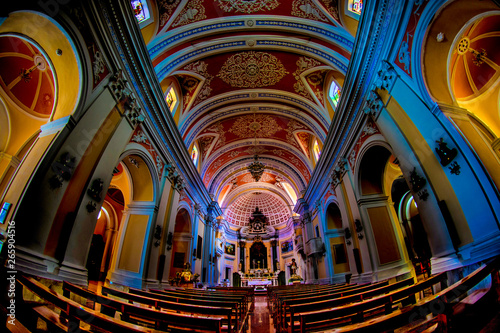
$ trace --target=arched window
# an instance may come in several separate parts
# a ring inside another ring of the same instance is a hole
[[[150,18],[150,12],[148,6],[147,1],[143,0],[132,0],[131,3],[134,13],[139,24],[140,24],[146,21]]]
[[[321,152],[319,144],[317,139],[314,139],[313,149],[314,155],[316,159],[316,161],[319,160],[319,159]]]
[[[175,91],[176,90],[172,87],[170,87],[166,95],[165,99],[170,110],[172,113],[175,109],[175,108],[177,101],[177,97]]]
[[[363,1],[361,0],[349,0],[348,5],[348,10],[359,15],[361,14],[362,9],[363,5]]]
[[[194,145],[191,153],[191,157],[195,166],[197,166],[199,153],[198,148],[195,146]]]
[[[330,98],[333,105],[333,108],[336,109],[340,98],[341,90],[340,88],[335,81],[332,81],[330,88],[329,95]]]

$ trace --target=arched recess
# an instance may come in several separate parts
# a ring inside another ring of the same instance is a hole
[[[326,225],[328,230],[341,229],[342,227],[342,218],[339,206],[335,203],[333,202],[328,205],[326,212]]]
[[[191,263],[190,254],[191,245],[193,240],[192,229],[192,220],[189,212],[186,208],[182,207],[178,210],[176,216],[173,237],[172,236],[173,241],[171,254],[172,258],[171,257],[170,277],[174,278],[177,272],[181,272],[183,269],[186,262]]]
[[[412,262],[417,275],[425,273],[430,271],[431,266],[430,262],[432,255],[426,231],[423,225],[421,217],[416,203],[406,181],[403,176],[400,176],[393,181],[391,188],[391,198],[400,223],[405,243],[409,258]]]
[[[348,273],[350,269],[349,261],[346,244],[346,235],[343,229],[342,215],[339,207],[336,202],[330,202],[325,212],[325,223],[326,227],[325,236],[325,245],[328,247],[327,251],[331,256],[331,267],[332,275],[337,274]]]
[[[409,263],[400,226],[397,220],[397,216],[391,201],[390,191],[393,181],[402,174],[401,170],[395,162],[395,159],[386,143],[373,141],[362,148],[360,161],[357,167],[357,180],[358,204],[360,212],[360,219],[355,219],[354,231],[352,230],[353,237],[357,237],[360,245],[363,261],[367,261],[369,255],[375,279],[379,279],[390,275],[394,276],[412,271]]]
[[[500,87],[500,51],[497,46],[500,42],[500,9],[492,0],[475,3],[465,0],[456,0],[445,4],[434,18],[424,36],[422,52],[423,80],[430,95],[436,102],[443,104],[441,108],[484,165],[496,187],[500,188],[500,107],[499,103]],[[439,33],[444,37],[440,40],[435,39]]]
[[[107,277],[111,282],[142,288],[147,272],[147,256],[149,255],[152,243],[154,221],[156,216],[156,203],[158,183],[155,166],[149,155],[143,151],[133,149],[122,154],[121,162],[115,169],[114,174],[107,197],[115,196],[113,189],[119,189],[122,193],[124,209],[118,231],[117,239],[113,252],[112,259]]]

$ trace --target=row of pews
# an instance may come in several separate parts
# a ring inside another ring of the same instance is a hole
[[[500,259],[496,258],[454,284],[442,290],[441,286],[446,285],[447,274],[443,272],[416,283],[413,277],[395,282],[385,281],[359,285],[346,284],[277,286],[268,288],[268,305],[277,332],[391,332],[398,330],[413,332],[420,332],[424,330],[435,332],[447,331],[451,321],[480,299],[499,300],[498,274]],[[471,292],[469,291],[491,274],[493,283],[490,289]],[[441,290],[435,294],[432,290]]]
[[[63,294],[58,293],[39,282],[35,277],[19,276],[17,293],[31,293],[40,298],[42,302],[26,302],[22,299],[15,300],[21,307],[24,314],[16,327],[7,327],[11,330],[26,327],[26,332],[37,332],[38,318],[46,323],[47,332],[156,332],[160,331],[173,332],[221,332],[236,333],[245,331],[248,321],[248,317],[254,306],[253,288],[233,288],[225,290],[177,289],[151,290],[147,291],[131,288],[127,292],[103,286],[99,294],[80,286],[63,281]]]

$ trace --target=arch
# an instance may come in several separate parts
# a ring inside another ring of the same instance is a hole
[[[173,241],[171,253],[170,268],[170,276],[171,278],[175,277],[177,272],[181,272],[184,267],[184,264],[191,261],[190,254],[192,241],[193,237],[192,232],[192,222],[190,213],[186,208],[182,207],[177,211],[172,239]]]
[[[0,98],[0,152],[5,152],[9,144],[11,133],[11,128],[10,117],[6,106],[2,98]]]
[[[331,202],[328,206],[326,212],[326,225],[327,229],[342,229],[342,219],[341,212],[339,207],[336,202]]]
[[[141,145],[133,143],[127,146],[128,149],[121,155],[120,159],[128,178],[128,183],[131,188],[130,197],[129,201],[143,201],[156,202],[158,187],[158,177],[155,164],[149,154]],[[140,186],[134,186],[134,184],[140,184]]]
[[[391,188],[391,197],[400,223],[403,236],[409,258],[412,262],[417,274],[422,274],[430,271],[430,260],[432,256],[427,234],[422,222],[418,208],[416,203],[405,179],[401,176],[393,181]]]
[[[391,154],[389,150],[381,146],[375,145],[366,149],[362,156],[359,168],[359,192],[361,195],[382,194],[384,193],[383,178],[385,168]]]

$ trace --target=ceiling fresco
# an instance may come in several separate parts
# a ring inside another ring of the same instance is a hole
[[[293,212],[293,206],[306,188],[318,159],[318,149],[324,142],[335,110],[328,94],[333,81],[340,86],[346,73],[354,41],[351,31],[360,16],[346,14],[347,2],[335,0],[235,0],[195,1],[161,0],[141,2],[152,16],[151,23],[141,25],[150,57],[159,81],[165,91],[174,86],[179,102],[171,112],[180,133],[207,189],[223,210],[225,220],[235,229],[245,226],[256,204],[268,215],[272,225],[278,229],[286,224]],[[256,160],[265,166],[262,175],[256,182],[248,167]]]

